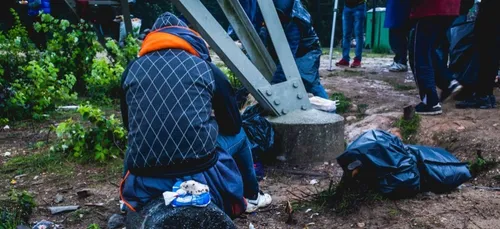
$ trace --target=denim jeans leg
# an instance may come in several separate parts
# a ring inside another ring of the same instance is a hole
[[[366,3],[356,7],[354,13],[354,32],[356,41],[355,58],[356,59],[360,61],[362,60],[362,53],[364,45],[364,33],[366,17]]]
[[[233,157],[240,171],[242,177],[244,189],[244,194],[245,198],[251,199],[255,199],[257,197],[259,190],[259,186],[254,167],[253,159],[249,141],[243,129],[241,129],[240,133],[234,136],[219,135],[217,139],[218,145],[227,152]]]
[[[344,7],[343,12],[342,20],[343,26],[343,30],[342,55],[343,59],[349,62],[350,60],[350,56],[349,56],[351,41],[353,31],[354,23],[354,14],[353,9],[352,9],[348,7]]]
[[[438,104],[439,100],[436,89],[435,75],[433,63],[433,60],[437,54],[435,49],[435,45],[437,38],[437,33],[439,30],[439,26],[436,26],[436,20],[432,20],[435,18],[421,18],[417,23],[415,27],[415,35],[413,51],[414,51],[414,72],[421,99],[425,104],[433,106]]]
[[[398,28],[390,28],[389,31],[389,39],[391,48],[395,55],[394,60],[394,62],[402,64],[407,65],[408,47],[408,37],[409,31],[405,27],[402,27]]]

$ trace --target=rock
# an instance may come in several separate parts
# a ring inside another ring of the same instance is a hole
[[[351,122],[349,121],[353,121],[357,119],[355,116],[348,116],[347,118],[346,116],[346,121]]]
[[[7,157],[11,156],[11,152],[6,152],[5,151],[4,156]]]
[[[52,215],[58,214],[61,213],[70,211],[74,211],[80,208],[81,207],[76,205],[74,206],[65,206],[49,207],[48,208],[50,211]]]
[[[236,227],[231,219],[213,203],[211,203],[206,207],[201,208],[197,207],[179,207],[175,208],[170,205],[166,206],[163,198],[158,198],[145,205],[140,212],[128,212],[126,219],[126,228],[137,228],[160,229],[188,229],[193,228],[216,229],[236,229]]]
[[[114,229],[123,228],[125,225],[125,217],[119,214],[113,214],[108,220],[108,221],[107,225],[109,229]]]
[[[365,223],[361,222],[359,223],[357,223],[357,227],[359,228],[363,228],[367,225]]]
[[[352,104],[349,110],[351,112],[358,112],[358,106],[356,104]]]
[[[54,202],[57,203],[61,203],[65,200],[64,199],[63,195],[59,194],[58,193],[55,197]]]
[[[376,129],[380,129],[385,130],[389,129],[394,125],[392,124],[402,116],[402,112],[393,112],[389,113],[371,115],[358,122],[345,126],[345,134],[348,142],[350,143],[358,137],[363,133],[369,130]]]
[[[312,179],[309,183],[310,185],[314,185],[319,183],[320,182],[316,179]]]

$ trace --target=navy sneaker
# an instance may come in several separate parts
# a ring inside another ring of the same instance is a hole
[[[442,91],[440,96],[441,102],[445,102],[451,98],[454,98],[462,89],[463,88],[462,85],[460,85],[458,81],[454,80],[453,80],[448,88]]]
[[[496,99],[495,95],[490,95],[490,100],[492,107],[492,108],[496,108],[497,107],[496,104]]]
[[[457,103],[456,103],[455,107],[458,109],[466,109],[475,108],[477,103],[476,98],[470,98],[466,99]]]
[[[485,97],[481,97],[476,100],[476,108],[485,109],[489,109],[493,108],[492,105],[492,101],[490,100],[490,96],[483,96]]]
[[[437,115],[442,114],[442,108],[440,104],[438,103],[437,105],[433,106],[427,105],[423,103],[419,103],[415,108],[415,112],[418,114],[423,115]]]

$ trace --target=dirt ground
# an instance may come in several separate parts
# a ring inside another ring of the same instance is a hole
[[[495,167],[462,186],[457,190],[447,194],[424,193],[410,199],[396,200],[379,200],[361,205],[359,211],[345,216],[340,216],[329,210],[297,202],[298,197],[310,195],[326,188],[332,182],[337,183],[342,175],[341,169],[334,163],[320,163],[311,167],[280,165],[268,166],[266,177],[261,183],[262,189],[272,195],[274,199],[273,205],[256,213],[244,216],[235,220],[239,228],[249,228],[250,223],[256,228],[411,228],[500,228],[500,191],[477,189],[473,186],[500,187],[500,167]],[[60,167],[65,169],[46,168],[40,173],[24,172],[23,167],[0,173],[0,192],[4,193],[10,189],[27,190],[35,195],[38,206],[32,217],[33,222],[44,219],[59,223],[68,228],[85,228],[92,223],[96,223],[105,229],[107,218],[114,213],[118,213],[118,185],[120,181],[120,161],[118,160],[110,165],[80,165],[65,161],[60,162]],[[389,73],[385,67],[391,63],[390,57],[373,57],[364,59],[363,68],[354,70],[348,69],[336,69],[327,72],[328,62],[326,58],[322,60],[321,69],[322,81],[329,93],[341,92],[351,99],[354,106],[344,116],[350,120],[345,123],[345,137],[347,142],[352,141],[364,131],[375,128],[387,130],[393,127],[394,123],[402,114],[403,106],[416,104],[418,100],[411,73]],[[436,117],[423,117],[420,128],[415,141],[420,144],[444,147],[463,161],[475,159],[479,150],[486,159],[500,161],[500,113],[498,109],[490,110],[455,110],[452,102],[444,105],[444,114]],[[53,138],[47,129],[51,123],[29,123],[22,125],[16,125],[7,130],[0,130],[0,166],[16,155],[26,155],[38,152],[45,147],[34,147],[33,143]],[[80,205],[81,209],[75,212],[52,216],[46,207],[58,205]],[[296,207],[294,215],[295,224],[286,224],[287,218],[285,207],[288,200]],[[287,170],[306,171],[319,174],[317,176],[291,174]],[[76,192],[85,189],[90,191],[90,197],[79,199]],[[63,202],[58,204],[54,203],[54,197],[60,193],[64,198]],[[12,179],[16,180],[16,185],[11,184]],[[5,152],[10,152],[11,156],[5,156]]]

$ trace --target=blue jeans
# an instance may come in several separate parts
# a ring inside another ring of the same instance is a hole
[[[447,46],[446,35],[448,29],[452,22],[454,17],[446,16],[437,16],[435,17],[428,17],[422,18],[417,21],[413,32],[412,43],[410,50],[410,55],[413,67],[414,76],[418,87],[421,100],[428,105],[433,106],[439,103],[439,98],[437,94],[436,85],[445,90],[453,78],[447,67],[448,52],[445,51]]]
[[[343,59],[350,62],[350,55],[349,57],[350,47],[350,43],[354,29],[355,40],[356,39],[355,59],[361,61],[362,57],[362,53],[364,44],[364,31],[366,16],[366,3],[352,8],[344,7],[342,19],[343,23],[343,41],[342,45],[343,53]]]
[[[255,171],[250,143],[246,135],[245,131],[241,129],[240,133],[234,136],[230,136],[218,135],[217,142],[219,146],[233,157],[239,170],[243,180],[244,196],[249,199],[256,199],[258,195],[259,190],[259,186]]]

